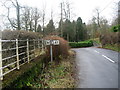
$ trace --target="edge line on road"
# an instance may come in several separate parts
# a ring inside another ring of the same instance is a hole
[[[97,53],[101,53],[99,52],[95,50],[93,50]]]
[[[110,62],[114,63],[116,62],[104,55],[101,55],[104,57],[110,61]]]
[[[115,61],[114,61],[108,57],[104,55],[101,55],[108,60],[113,63],[115,63]],[[94,52],[99,53],[101,53],[95,50],[94,51]]]

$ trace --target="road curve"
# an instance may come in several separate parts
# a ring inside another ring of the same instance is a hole
[[[77,75],[79,79],[79,82],[77,82],[77,88],[118,88],[118,54],[120,53],[110,50],[103,49],[97,48],[92,47],[90,48],[85,48],[73,49],[76,53],[76,61],[77,71]]]

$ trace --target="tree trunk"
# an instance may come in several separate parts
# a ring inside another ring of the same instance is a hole
[[[17,1],[18,0],[16,0],[17,8],[16,6],[17,12],[17,30],[18,30],[22,29],[20,27],[20,7]]]

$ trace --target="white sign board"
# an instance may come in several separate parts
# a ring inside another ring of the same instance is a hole
[[[45,40],[45,44],[48,45],[59,45],[60,44],[59,40]]]
[[[45,40],[45,43],[46,45],[50,45],[50,51],[51,59],[51,63],[53,60],[53,54],[52,49],[52,45],[59,45],[60,44],[59,40]]]
[[[59,40],[53,40],[52,44],[55,45],[59,45]]]
[[[45,45],[50,45],[51,44],[50,40],[45,40]]]

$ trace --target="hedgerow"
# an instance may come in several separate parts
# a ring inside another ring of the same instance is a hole
[[[93,41],[91,40],[86,40],[88,41],[75,42],[69,42],[70,47],[73,48],[78,48],[85,47],[89,47],[93,46]]]

